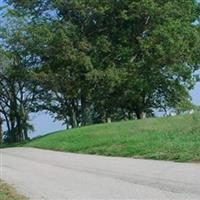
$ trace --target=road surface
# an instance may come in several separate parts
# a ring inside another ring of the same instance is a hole
[[[90,155],[84,155],[69,153],[51,151],[32,148],[11,148],[7,149],[1,149],[1,173],[0,178],[12,185],[21,193],[34,200],[55,200],[78,199],[166,199],[191,199],[200,200],[200,164],[189,164],[159,161],[135,159],[129,158],[109,157]]]

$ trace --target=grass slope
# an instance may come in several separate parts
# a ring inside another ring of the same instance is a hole
[[[112,156],[139,157],[157,159],[183,161],[200,161],[200,113],[195,113],[192,115],[188,115],[172,117],[156,118],[134,121],[120,122],[109,124],[104,124],[89,126],[81,128],[66,130],[50,134],[33,140],[25,145],[25,146],[56,150],[81,153],[98,154]]]
[[[17,194],[16,190],[12,187],[7,184],[1,180],[0,181],[0,200],[28,200],[28,198],[27,198],[22,195]]]

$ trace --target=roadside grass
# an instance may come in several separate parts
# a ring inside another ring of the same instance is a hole
[[[26,196],[20,195],[18,194],[14,188],[4,182],[5,181],[0,180],[0,200],[28,200],[28,198],[24,197]]]
[[[17,147],[21,147],[25,145],[25,144],[29,142],[30,141],[24,141],[22,142],[9,144],[5,143],[1,143],[0,146],[0,148],[4,148]]]
[[[81,128],[60,131],[37,138],[23,145],[27,147],[34,147],[62,151],[81,153],[94,154],[110,156],[134,157],[163,160],[186,161],[200,161],[200,113],[193,113],[195,114],[171,117],[155,118],[140,120],[121,122],[106,124],[93,125]]]

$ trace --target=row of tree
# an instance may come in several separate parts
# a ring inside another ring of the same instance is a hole
[[[47,111],[57,120],[62,120],[68,129],[89,124],[126,119],[142,118],[142,115],[153,116],[153,109],[160,109],[165,110],[178,107],[180,111],[181,105],[193,106],[190,101],[189,90],[193,87],[197,80],[195,73],[200,67],[199,63],[200,53],[200,38],[199,21],[200,5],[194,0],[181,1],[163,0],[76,0],[31,0],[27,1],[15,0],[5,0],[5,6],[1,9],[0,50],[0,128],[5,120],[6,127],[4,139],[9,142],[17,142],[28,138],[28,130],[33,128],[28,121],[30,112]]]

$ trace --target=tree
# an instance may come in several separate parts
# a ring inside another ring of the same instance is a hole
[[[3,119],[1,115],[0,116],[0,144],[2,144],[3,140],[3,127],[2,129],[3,123]]]
[[[199,35],[198,26],[194,22],[199,18],[199,6],[196,1],[159,1],[150,0],[134,1],[87,1],[84,0],[80,1],[54,1],[58,14],[63,21],[69,21],[77,27],[79,33],[85,37],[92,48],[90,56],[95,70],[95,74],[107,73],[108,70],[114,69],[113,73],[118,70],[120,74],[124,73],[125,75],[115,89],[115,93],[119,96],[115,96],[116,100],[114,104],[109,105],[112,109],[118,101],[120,102],[120,107],[134,111],[138,119],[141,118],[142,113],[152,108],[167,107],[172,107],[183,98],[187,98],[189,89],[194,85],[193,72],[199,68],[196,58],[199,58]],[[113,95],[109,93],[112,83],[109,85],[104,85],[107,90],[102,90],[102,86],[98,90],[98,87],[106,82],[101,79],[101,85],[100,83],[94,91],[102,91],[99,96],[98,101],[102,97],[105,103],[108,99],[112,99]],[[106,102],[102,107],[106,108]]]
[[[28,139],[28,131],[33,129],[32,125],[29,124],[29,114],[32,110],[32,105],[35,100],[35,95],[33,92],[33,87],[36,87],[32,85],[30,79],[31,77],[29,73],[23,69],[17,69],[16,65],[12,65],[13,63],[5,59],[7,58],[0,57],[5,61],[1,62],[0,79],[0,112],[3,117],[1,121],[5,120],[7,127],[7,129],[5,137],[6,141],[11,142],[15,142]],[[7,67],[6,61],[8,65]]]
[[[67,127],[75,127],[86,124],[86,116],[87,102],[89,98],[89,89],[88,82],[86,78],[87,74],[92,68],[90,59],[87,54],[87,50],[84,46],[84,39],[79,38],[79,34],[75,34],[73,26],[61,24],[57,22],[45,23],[33,24],[28,27],[32,30],[29,33],[29,38],[33,38],[29,47],[32,46],[28,50],[35,54],[41,60],[42,66],[38,68],[36,76],[40,86],[47,92],[40,96],[43,103],[40,108],[48,111],[54,115],[56,119],[63,120]],[[48,34],[48,40],[45,40],[46,34]],[[41,47],[46,47],[42,49]]]
[[[30,112],[34,112],[35,107],[35,103],[37,102],[39,92],[39,86],[35,82],[33,75],[34,70],[30,67],[30,63],[31,57],[25,52],[23,46],[19,43],[21,43],[21,36],[24,35],[23,28],[23,20],[20,18],[9,18],[5,19],[10,22],[10,26],[6,26],[2,25],[0,31],[1,40],[0,59],[0,113],[2,118],[5,123],[7,128],[4,133],[3,139],[8,142],[16,142],[29,139],[28,134],[28,130],[33,130],[33,126],[29,123],[29,116]]]
[[[91,122],[107,121],[105,120],[117,114],[124,112],[133,117],[142,118],[142,112],[151,114],[153,109],[175,107],[180,100],[189,98],[189,91],[195,83],[194,72],[200,68],[198,63],[200,38],[199,26],[196,22],[199,17],[199,4],[194,0],[183,1],[131,0],[116,0],[110,1],[102,0],[90,1],[84,0],[76,1],[72,0],[66,1],[62,0],[44,1],[39,0],[26,2],[8,0],[14,9],[25,16],[29,16],[31,20],[27,29],[28,37],[24,37],[25,43],[24,48],[40,62],[41,70],[46,76],[46,83],[50,88],[46,87],[46,94],[52,97],[43,106],[51,112],[55,113],[58,119],[65,119],[65,123],[73,127]]]

